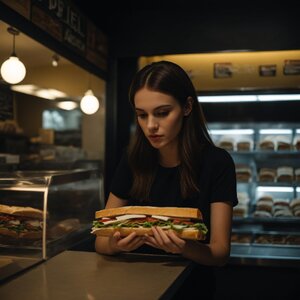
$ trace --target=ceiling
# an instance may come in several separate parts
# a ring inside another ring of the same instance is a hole
[[[52,61],[53,51],[52,51],[36,41],[24,34],[25,33],[20,32],[15,39],[15,50],[18,57],[22,60],[25,65],[32,67],[50,66]],[[10,26],[2,21],[0,21],[0,38],[1,42],[0,53],[0,61],[1,63],[5,60],[11,55],[13,46],[13,37],[6,29]],[[71,62],[67,60],[60,56],[59,64],[71,64]]]
[[[15,51],[20,60],[23,62],[26,67],[26,77],[19,85],[29,85],[33,84],[39,88],[46,89],[56,89],[66,94],[67,98],[79,101],[86,91],[90,81],[90,84],[96,96],[103,98],[105,89],[105,82],[100,78],[91,74],[74,63],[59,55],[58,67],[52,67],[52,58],[55,53],[51,50],[40,43],[34,40],[25,34],[21,32],[15,38]],[[13,36],[6,29],[10,26],[2,21],[0,21],[0,38],[1,42],[0,47],[0,65],[11,55],[13,48]],[[2,80],[0,74],[0,83],[7,84]]]
[[[175,55],[163,55],[154,57],[153,60],[162,59],[169,59],[180,64],[190,74],[196,85],[197,90],[203,90],[205,86],[209,86],[209,90],[213,84],[220,84],[223,80],[214,80],[212,73],[214,62],[220,62],[233,61],[232,57],[240,55],[246,57],[244,63],[245,67],[242,66],[243,64],[240,59],[238,67],[245,73],[244,69],[250,66],[249,58],[244,53],[224,52],[217,57],[215,61],[211,60],[211,66],[205,67],[204,65],[207,60],[203,60],[203,57],[208,54],[194,54],[190,57],[182,55],[177,56]],[[87,6],[85,1],[73,0],[75,4],[84,14],[92,20],[105,32],[112,35],[117,28],[117,24],[118,18],[130,17],[134,18],[140,9],[144,9],[139,6],[135,6],[133,1],[129,1],[126,9],[122,9],[123,6],[107,7],[105,13],[96,8],[97,3],[92,1]],[[16,53],[26,66],[31,68],[44,67],[51,67],[53,51],[44,46],[21,32],[16,38]],[[0,51],[0,64],[9,57],[12,51],[13,37],[7,31],[8,25],[0,20],[0,38],[1,42]],[[284,77],[262,79],[267,83],[265,87],[270,88],[276,86],[280,88],[299,88],[300,83],[297,76]],[[256,63],[251,57],[252,63],[254,62],[256,75],[259,64],[274,64],[278,65],[278,75],[282,68],[283,59],[300,59],[300,52],[298,52],[291,57],[289,55],[279,58],[273,55],[274,61],[269,59],[265,61],[261,58],[256,59]],[[72,65],[74,64],[61,56],[58,64],[65,65]],[[230,88],[234,89],[239,83],[230,85],[227,80],[226,85]],[[187,7],[191,10],[193,1],[187,1],[190,5]],[[211,13],[210,7],[205,7],[207,13]],[[242,83],[241,89],[246,87],[247,83]],[[166,10],[168,7],[161,7],[160,9]],[[254,86],[252,77],[251,88]],[[237,80],[234,76],[231,82]],[[207,82],[207,78],[211,78],[210,82]],[[257,52],[257,57],[262,53]],[[283,82],[284,86],[280,86]],[[261,79],[256,76],[256,79]]]

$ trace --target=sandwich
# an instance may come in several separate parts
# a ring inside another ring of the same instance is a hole
[[[151,228],[154,226],[158,226],[164,230],[173,230],[180,238],[190,240],[203,240],[206,238],[207,228],[202,220],[202,214],[200,210],[196,208],[180,207],[166,207],[144,206],[123,206],[123,207],[103,209],[103,210],[96,211],[95,216],[96,219],[93,223],[93,227],[91,233],[100,236],[109,236],[119,231],[122,237],[126,236],[133,232],[140,236],[145,235],[154,235]]]
[[[14,238],[35,239],[39,239],[42,237],[43,211],[32,207],[13,206],[3,205],[0,204],[0,236],[4,236]]]

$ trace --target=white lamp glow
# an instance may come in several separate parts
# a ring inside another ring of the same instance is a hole
[[[15,53],[15,36],[19,34],[19,31],[14,28],[10,27],[7,29],[9,33],[13,35],[13,51],[11,55],[1,66],[1,70],[0,70],[2,78],[7,82],[11,84],[15,84],[21,82],[25,77],[26,73],[26,69],[24,65],[19,59]]]
[[[98,100],[94,95],[91,89],[89,89],[81,100],[80,105],[81,110],[86,114],[90,115],[96,113],[98,110],[100,105]]]
[[[78,104],[73,101],[60,101],[62,102],[58,102],[57,105],[60,108],[66,110],[72,110],[76,108],[77,108]]]
[[[22,81],[25,77],[26,73],[26,69],[24,65],[19,59],[19,58],[15,56],[12,56],[4,62],[1,67],[1,75],[3,79],[7,82],[11,84],[16,84]]]

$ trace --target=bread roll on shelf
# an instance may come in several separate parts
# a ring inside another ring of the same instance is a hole
[[[286,244],[289,245],[300,245],[300,235],[288,235],[286,238]]]
[[[263,195],[265,196],[261,196],[256,202],[255,206],[255,210],[253,214],[254,217],[272,217],[273,215],[273,197],[269,195]]]
[[[236,164],[236,177],[238,182],[250,182],[252,178],[252,171],[249,165],[241,164]]]
[[[237,150],[238,151],[252,151],[253,149],[253,141],[254,140],[250,139],[242,138],[244,139],[239,139],[236,144]]]
[[[296,136],[294,140],[294,149],[300,151],[300,136]]]
[[[258,180],[262,182],[275,182],[277,177],[277,170],[273,168],[261,168],[258,173]]]
[[[289,136],[276,136],[277,148],[278,151],[288,151],[292,150],[293,147],[291,141],[291,136],[287,135]]]
[[[231,243],[248,244],[250,244],[252,240],[252,235],[251,233],[247,234],[249,233],[233,233],[231,236]]]
[[[236,217],[247,217],[249,213],[249,205],[250,199],[248,193],[244,192],[238,192],[237,194],[238,200],[238,204],[233,209],[233,216]]]
[[[259,234],[255,237],[254,242],[254,243],[261,244],[278,244],[282,245],[286,243],[286,237],[285,235],[269,234]]]
[[[291,210],[289,204],[290,200],[288,199],[282,199],[276,198],[278,199],[274,199],[273,212],[273,216],[276,217],[292,217],[293,215],[292,211]]]
[[[267,136],[263,138],[259,143],[259,149],[264,150],[270,150],[274,151],[276,148],[276,142],[273,136]]]
[[[235,149],[235,142],[234,138],[233,138],[229,136],[222,136],[219,141],[218,145],[219,147],[224,149],[228,151],[234,151]]]
[[[277,167],[277,181],[280,182],[292,182],[294,178],[294,171],[292,167],[287,166]]]
[[[291,200],[289,204],[290,206],[290,208],[294,216],[299,217],[300,217],[300,198],[296,198],[292,200]]]

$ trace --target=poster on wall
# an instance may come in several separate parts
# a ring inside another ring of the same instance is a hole
[[[260,65],[259,68],[259,75],[262,77],[271,77],[276,76],[276,65]]]
[[[284,63],[283,71],[284,75],[300,75],[300,60],[285,60]]]
[[[230,63],[215,63],[214,66],[214,78],[227,78],[232,77],[233,69],[232,64]]]

